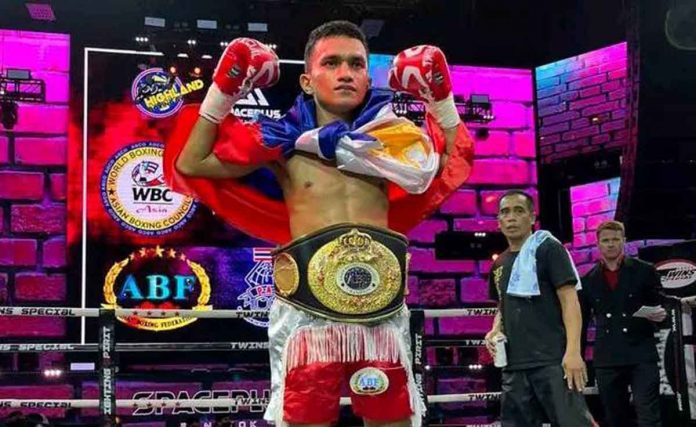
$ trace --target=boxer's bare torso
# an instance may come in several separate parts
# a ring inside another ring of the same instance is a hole
[[[287,160],[284,165],[276,165],[272,167],[282,188],[289,214],[291,234],[295,238],[337,223],[352,222],[387,227],[388,202],[386,192],[386,182],[380,179],[343,173],[333,164],[322,161],[315,156],[302,154],[296,154]]]

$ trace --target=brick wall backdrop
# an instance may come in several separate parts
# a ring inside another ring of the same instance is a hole
[[[609,180],[605,180],[578,186],[571,188],[571,199],[574,237],[571,247],[572,254],[580,274],[584,273],[590,269],[599,258],[599,252],[596,246],[596,231],[601,222],[614,219],[620,187],[620,178],[617,177]],[[626,254],[637,257],[638,249],[642,247],[675,243],[679,240],[631,240],[631,230],[626,230],[627,237]]]
[[[410,233],[412,262],[409,280],[409,304],[429,308],[453,308],[465,306],[491,306],[486,279],[491,262],[470,260],[452,261],[436,260],[434,254],[434,234],[448,230],[475,231],[497,231],[496,215],[498,197],[509,188],[526,189],[536,196],[535,131],[532,104],[532,78],[531,71],[460,66],[453,68],[454,92],[468,97],[471,93],[490,95],[496,119],[485,126],[469,125],[472,134],[483,127],[488,128],[488,137],[476,137],[476,158],[473,174],[468,183],[446,202],[437,214],[425,221]],[[428,332],[447,336],[481,338],[491,327],[492,317],[469,318],[446,318],[428,324]],[[484,373],[473,370],[469,372],[459,371],[449,375],[442,375],[432,391],[438,394],[486,391]],[[454,349],[428,350],[428,362],[432,364],[464,365],[490,362],[486,350],[482,348],[472,354]],[[474,414],[477,404],[467,404]],[[477,422],[472,417],[466,423]]]
[[[620,151],[627,141],[626,91],[627,55],[627,46],[625,42],[538,67],[535,71],[538,124],[540,139],[540,158],[543,163],[550,163],[582,153],[587,153],[601,150]]]
[[[67,146],[70,40],[68,35],[0,30],[0,70],[11,68],[30,69],[33,77],[44,80],[46,85],[46,104],[19,104],[18,122],[11,132],[0,128],[0,305],[60,305],[65,303],[67,293],[64,270],[65,264],[66,154]],[[20,322],[16,318],[0,317],[0,339],[45,341],[62,338],[66,332],[64,319],[36,318],[23,318]],[[40,394],[48,398],[63,399],[73,397],[73,387],[66,384],[49,384],[44,386],[18,386],[0,388],[0,397],[31,398]],[[54,363],[61,364],[62,354],[49,353],[40,355],[3,355],[3,367],[28,366],[33,369],[49,366]],[[62,411],[46,410],[46,415],[60,415]]]
[[[19,104],[18,122],[11,132],[0,128],[0,305],[61,305],[66,299],[65,265],[66,163],[68,117],[69,69],[69,35],[16,31],[0,30],[0,69],[17,68],[31,70],[33,78],[44,79],[46,86],[46,104]],[[65,332],[64,320],[44,318],[27,318],[21,321],[6,317],[0,317],[0,337],[37,339],[62,337]],[[43,360],[51,360],[47,355]]]

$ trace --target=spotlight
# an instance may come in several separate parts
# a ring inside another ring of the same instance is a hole
[[[136,36],[135,39],[136,42],[139,43],[147,43],[149,42],[149,38],[144,36]]]
[[[203,54],[201,57],[201,59],[204,59],[209,60],[214,58],[211,55],[207,54]]]
[[[18,106],[17,102],[31,102],[40,103],[45,102],[45,82],[40,79],[33,79],[30,70],[9,68],[5,71],[4,75],[0,73],[0,122],[5,129],[13,129],[17,122],[18,118]]]
[[[50,379],[56,379],[62,377],[63,373],[63,371],[59,369],[45,369],[43,372],[43,376]]]
[[[191,46],[196,46],[197,42],[195,39],[188,39],[187,42],[188,45]]]
[[[193,71],[194,75],[199,76],[201,73],[201,68],[196,66],[197,67],[194,67]]]
[[[494,262],[495,261],[498,259],[499,255],[500,254],[495,253],[493,254],[492,254],[491,258]]]
[[[231,43],[228,41],[221,41],[220,44],[220,46],[224,48],[225,47],[226,47]]]
[[[430,365],[425,365],[424,368],[424,370],[429,371],[432,369]]]
[[[170,66],[169,70],[170,74],[175,75],[177,73],[177,69],[176,66]]]
[[[177,56],[179,58],[187,58],[189,57],[187,53],[178,53]]]
[[[276,50],[278,46],[276,45],[278,44],[270,43],[268,44],[266,44],[266,46],[273,50]]]

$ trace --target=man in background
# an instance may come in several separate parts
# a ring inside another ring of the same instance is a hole
[[[594,318],[596,329],[593,355],[594,365],[600,397],[605,414],[605,426],[616,427],[629,425],[629,385],[633,394],[633,400],[637,415],[638,426],[653,427],[661,426],[659,398],[659,373],[654,324],[666,319],[666,310],[660,306],[660,278],[655,268],[650,264],[633,257],[626,256],[624,252],[625,238],[624,224],[617,221],[605,221],[596,230],[600,260],[582,279],[581,301],[585,323]],[[643,306],[653,307],[644,318],[632,315]]]
[[[499,309],[492,329],[486,336],[487,347],[495,359],[495,342],[502,335],[506,340],[507,365],[502,371],[502,387],[501,422],[504,427],[540,427],[546,416],[555,426],[570,427],[587,427],[593,424],[582,393],[587,381],[586,368],[582,358],[580,337],[582,325],[581,311],[576,290],[579,279],[569,254],[560,242],[548,232],[542,230],[532,233],[535,220],[534,203],[530,195],[522,191],[513,190],[504,194],[499,201],[498,224],[510,246],[496,259],[489,274],[490,297],[499,300]]]

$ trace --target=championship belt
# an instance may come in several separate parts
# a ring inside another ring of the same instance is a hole
[[[345,322],[363,323],[383,319],[396,313],[403,307],[407,267],[407,250],[408,242],[405,236],[386,229],[366,225],[338,224],[297,239],[273,252],[274,264],[273,273],[276,292],[276,297],[300,309],[320,317]]]

